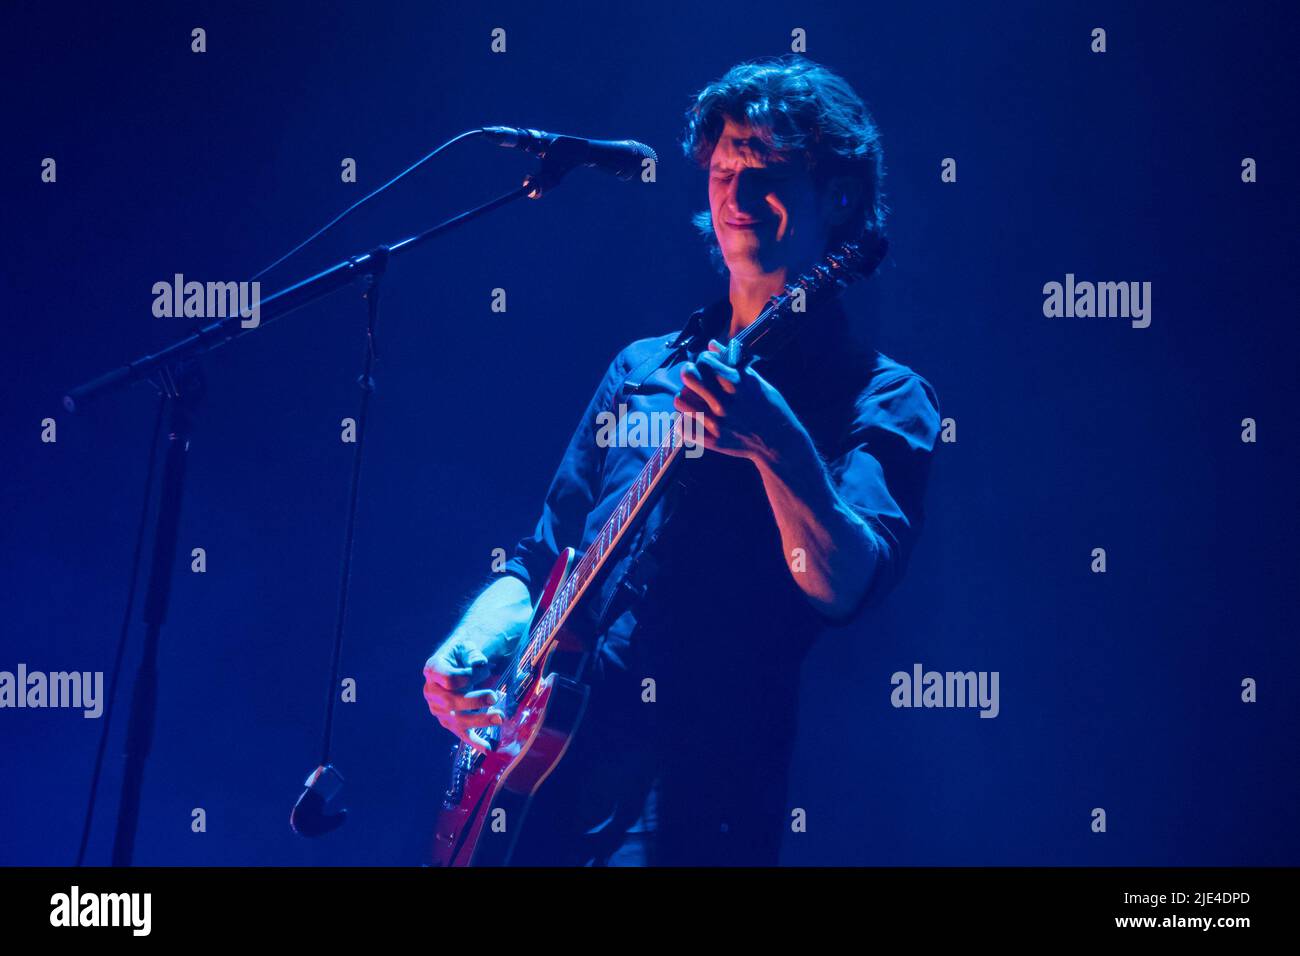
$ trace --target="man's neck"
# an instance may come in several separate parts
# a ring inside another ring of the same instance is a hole
[[[728,336],[733,337],[753,322],[772,296],[783,291],[786,275],[786,269],[780,269],[774,272],[748,276],[739,276],[734,273],[730,275],[729,296],[731,315]]]

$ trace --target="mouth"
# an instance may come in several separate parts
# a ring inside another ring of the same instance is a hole
[[[755,218],[743,217],[738,218],[728,217],[724,217],[724,223],[731,229],[752,231],[757,229],[762,221]]]

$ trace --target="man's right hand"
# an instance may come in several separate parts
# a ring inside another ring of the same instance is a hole
[[[442,726],[479,752],[487,753],[492,748],[478,735],[477,728],[498,725],[504,721],[504,712],[495,706],[500,696],[492,689],[471,689],[489,675],[491,663],[481,649],[469,642],[452,636],[429,657],[424,667],[424,695],[430,711]]]

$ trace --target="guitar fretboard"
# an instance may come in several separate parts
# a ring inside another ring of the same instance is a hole
[[[533,667],[588,586],[603,567],[607,558],[637,518],[655,488],[677,459],[686,444],[682,414],[675,411],[671,413],[671,426],[666,437],[651,455],[564,583],[555,595],[548,609],[536,623],[529,636],[529,645],[519,657],[518,669],[521,673]]]

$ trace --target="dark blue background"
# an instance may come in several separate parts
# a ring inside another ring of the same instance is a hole
[[[820,643],[802,672],[804,703],[790,805],[808,809],[808,833],[786,840],[791,864],[1297,864],[1296,363],[1296,31],[1284,4],[927,4],[455,5],[308,3],[127,6],[31,4],[8,13],[4,33],[3,516],[0,520],[0,669],[109,670],[122,611],[154,399],[142,385],[73,417],[58,406],[63,389],[188,331],[189,322],[151,316],[151,284],[173,276],[238,280],[261,268],[349,203],[455,132],[497,122],[650,142],[661,155],[657,185],[624,184],[583,169],[545,200],[517,204],[395,264],[386,287],[344,672],[358,681],[359,702],[340,707],[335,755],[348,778],[352,822],[327,840],[303,843],[286,828],[287,811],[316,755],[352,446],[339,442],[339,420],[356,412],[363,306],[351,289],[206,359],[210,389],[192,449],[180,547],[207,549],[207,575],[180,564],[161,653],[162,691],[136,859],[147,864],[417,864],[424,856],[450,738],[425,711],[420,665],[489,571],[490,554],[530,529],[563,443],[611,356],[629,339],[672,330],[722,287],[687,219],[704,201],[704,181],[676,148],[688,96],[740,59],[788,51],[791,28],[808,30],[810,56],[843,73],[871,105],[883,131],[894,252],[872,287],[851,292],[851,306],[879,312],[882,350],[927,375],[959,437],[936,452],[927,526],[905,583],[881,613]],[[0,711],[0,864],[72,863],[100,724],[69,711]],[[266,290],[384,239],[395,239],[518,183],[530,162],[475,141],[443,155],[275,273]],[[912,666],[1001,672],[1001,715],[890,708],[889,674]],[[1153,322],[1043,318],[1041,287],[1069,271],[1081,279],[1152,281]],[[120,778],[120,710],[90,860],[107,861]],[[572,371],[543,395],[528,387],[539,362]],[[742,714],[732,726],[700,729],[718,747],[745,728]],[[1239,702],[1242,677],[1259,680],[1259,703]],[[340,182],[341,158],[358,159],[360,183]],[[1259,183],[1240,182],[1241,157],[1258,159]],[[190,53],[191,27],[208,29],[208,53]],[[1107,548],[1109,573],[1089,573],[1092,548]],[[508,29],[508,54],[489,53],[494,26]],[[1089,52],[1092,27],[1108,29],[1109,52]],[[58,444],[39,442],[43,417],[58,419]],[[58,159],[58,184],[39,182],[44,156]],[[1090,833],[1090,809],[1108,810],[1108,833]],[[939,162],[958,159],[958,183],[940,183]],[[1240,442],[1245,416],[1259,420],[1258,444]],[[207,809],[208,833],[189,832],[193,807]],[[488,310],[496,286],[508,290],[508,313]]]

